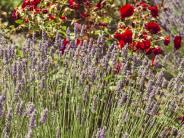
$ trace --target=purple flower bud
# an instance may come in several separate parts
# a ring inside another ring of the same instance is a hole
[[[84,25],[82,25],[80,33],[80,36],[83,36],[84,32],[86,26]]]
[[[76,39],[78,36],[78,32],[77,23],[74,23],[74,38]]]
[[[148,96],[150,94],[153,88],[154,81],[153,80],[149,80],[148,82],[146,92],[147,90]]]
[[[120,107],[125,103],[126,103],[128,99],[128,95],[126,94],[122,94],[122,95],[118,101],[118,107]]]
[[[40,82],[40,86],[39,84],[40,88],[41,89],[47,88],[46,87],[46,82],[45,78],[42,78]]]
[[[22,114],[23,116],[23,101],[21,101],[17,103],[16,110],[17,115],[21,116]]]
[[[45,40],[46,42],[47,36],[46,32],[42,30],[42,41],[44,44]]]
[[[66,31],[66,39],[69,40],[70,40],[70,31],[69,26]]]
[[[46,110],[45,108],[41,115],[40,122],[42,124],[44,124],[46,122],[48,111],[47,107]]]
[[[105,138],[105,132],[104,128],[100,128],[97,133],[97,138]]]
[[[119,92],[120,92],[123,87],[124,81],[123,80],[119,80],[116,87],[116,91]]]
[[[26,114],[27,116],[31,116],[31,115],[35,110],[35,105],[34,107],[33,103],[29,103],[27,107],[27,110]]]
[[[55,44],[55,46],[59,46],[60,36],[59,32],[57,32],[55,38],[54,46]]]
[[[164,74],[162,70],[161,72],[159,72],[156,82],[157,87],[158,86],[161,86],[162,84],[162,80],[163,82]]]
[[[35,128],[36,126],[36,110],[34,110],[31,115],[29,119],[29,127],[31,128]]]
[[[168,82],[164,77],[162,84],[161,88],[162,87],[163,88],[167,88]]]

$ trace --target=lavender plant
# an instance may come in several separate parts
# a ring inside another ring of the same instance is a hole
[[[35,36],[28,38],[22,46],[18,47],[14,44],[10,44],[6,47],[0,46],[0,73],[1,77],[0,86],[0,130],[2,137],[24,137],[28,138],[35,137],[46,138],[44,137],[58,138],[62,137],[67,138],[72,137],[83,138],[92,138],[90,137],[105,138],[120,137],[127,138],[142,137],[140,138],[153,137],[175,137],[180,138],[184,137],[184,133],[182,123],[183,120],[179,119],[183,114],[184,99],[183,90],[184,85],[183,58],[173,53],[163,58],[159,55],[155,62],[154,68],[148,59],[139,53],[129,54],[126,45],[121,51],[115,43],[110,46],[106,46],[102,33],[97,40],[91,39],[77,41],[81,36],[84,29],[77,31],[75,27],[75,35],[71,35],[69,29],[67,29],[67,39],[63,39],[59,34],[56,35],[55,42],[51,42],[43,31],[41,40],[36,40]],[[176,71],[168,75],[168,67]],[[160,63],[162,66],[155,66]]]

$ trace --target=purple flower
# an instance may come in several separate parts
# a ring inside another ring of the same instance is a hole
[[[97,133],[97,138],[105,138],[105,132],[104,128],[100,128]]]
[[[46,121],[48,113],[48,109],[46,109],[48,108],[44,109],[41,115],[40,122],[42,124],[44,124]]]

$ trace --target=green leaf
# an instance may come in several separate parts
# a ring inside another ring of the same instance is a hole
[[[19,19],[15,21],[15,23],[20,24],[24,23],[23,22],[23,20],[21,19]]]

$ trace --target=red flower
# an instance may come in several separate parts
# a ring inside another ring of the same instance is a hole
[[[79,46],[79,45],[81,42],[78,38],[75,42],[75,45],[78,46]]]
[[[49,13],[48,18],[51,20],[55,20],[56,17],[54,15],[50,14]]]
[[[16,10],[18,9],[14,9],[12,12],[11,17],[12,15],[13,20],[16,20],[20,18],[20,13]]]
[[[156,6],[149,6],[148,9],[150,10],[151,14],[153,17],[157,17],[158,15],[158,7]]]
[[[65,46],[70,42],[65,38],[63,41],[63,46],[67,47]]]
[[[175,36],[174,41],[174,47],[176,50],[180,48],[181,47],[182,37],[180,36]]]
[[[43,14],[47,14],[48,12],[48,10],[47,9],[43,9],[42,12]]]
[[[23,8],[29,7],[29,9],[33,9],[37,7],[37,5],[42,1],[40,0],[23,0],[22,8],[25,9]]]
[[[28,5],[30,5],[30,0],[23,0],[22,8],[24,8]]]
[[[64,21],[68,18],[65,16],[60,16],[60,19]]]
[[[84,12],[82,12],[81,14],[80,12],[80,17],[83,18],[85,18],[89,16],[90,15]]]
[[[148,39],[142,41],[144,45],[144,49],[149,49],[151,45],[151,44],[150,40],[146,40]]]
[[[122,40],[120,40],[119,43],[119,47],[121,50],[124,46],[125,42]]]
[[[149,48],[145,50],[145,52],[147,55],[151,55],[153,53],[153,49],[155,48]]]
[[[75,2],[73,1],[75,0],[68,0],[69,7],[72,8],[73,8]]]
[[[156,48],[152,48],[151,50],[153,54],[152,61],[152,67],[155,63],[155,57],[160,54],[162,54],[163,51],[162,50],[160,47],[154,47]]]
[[[25,23],[28,23],[29,21],[28,17],[27,19],[26,17],[24,20]]]
[[[132,41],[132,35],[133,35],[131,30],[127,29],[126,29],[123,34],[125,44],[126,43],[131,43]]]
[[[170,36],[166,36],[164,39],[164,45],[167,45],[165,46],[169,45],[170,41]]]
[[[154,47],[156,48],[152,48],[154,49],[152,50],[154,55],[158,55],[162,53],[163,52],[161,48],[159,47]]]
[[[145,27],[150,33],[154,34],[157,34],[160,30],[160,26],[155,22],[153,21],[148,22],[146,25],[145,23]]]
[[[117,74],[121,71],[122,67],[122,63],[119,62],[115,64],[114,69],[114,73]]]
[[[117,33],[117,31],[114,35],[114,39],[115,38],[118,40],[122,40],[123,38],[123,34]]]
[[[35,8],[35,14],[39,14],[41,10],[40,8]]]
[[[150,48],[151,44],[150,40],[145,39],[145,40],[140,41],[136,42],[135,47],[140,50],[144,50],[147,54],[148,50],[152,50]]]
[[[128,4],[127,4],[123,6],[119,9],[119,10],[121,18],[122,19],[126,18],[124,17],[129,17],[133,15],[134,11],[134,7],[132,5]]]
[[[72,9],[78,9],[80,5],[75,3],[75,1],[73,0],[68,0],[69,7]]]
[[[130,29],[126,29],[122,34],[116,33],[114,34],[114,38],[118,39],[119,41],[122,40],[125,42],[123,43],[131,43],[132,41],[132,35],[133,35],[131,30]]]
[[[182,124],[184,124],[184,116],[180,116],[182,117],[176,118],[181,121]]]

